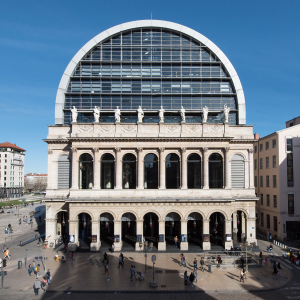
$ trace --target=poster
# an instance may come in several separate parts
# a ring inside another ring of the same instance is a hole
[[[114,235],[114,243],[119,243],[120,241],[120,235]]]
[[[181,237],[181,241],[183,242],[187,242],[187,235],[186,234],[182,234]]]
[[[74,243],[75,241],[75,235],[69,235],[69,241],[70,243]]]

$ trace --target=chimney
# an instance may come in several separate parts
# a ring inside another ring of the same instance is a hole
[[[258,140],[259,138],[259,134],[257,133],[254,134],[254,139]]]

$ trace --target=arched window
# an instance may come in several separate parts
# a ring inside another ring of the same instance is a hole
[[[169,189],[176,189],[180,188],[180,165],[179,158],[177,154],[172,153],[172,154],[167,155],[166,160],[166,188]]]
[[[199,155],[197,154],[190,154],[188,157],[188,162],[187,160],[188,168],[188,188],[191,189],[201,188],[201,159]]]
[[[234,188],[244,188],[245,186],[245,167],[244,158],[242,155],[236,154],[232,157],[231,162],[231,187]]]
[[[136,187],[136,157],[132,154],[127,154],[123,156],[123,175],[122,173],[123,181],[123,189],[135,189]]]
[[[57,185],[58,189],[69,189],[70,187],[70,157],[66,154],[62,154],[58,159],[58,180]]]
[[[147,154],[144,159],[144,188],[147,189],[157,189],[158,187],[158,159],[156,155],[154,154]]]
[[[114,187],[114,156],[111,154],[104,154],[101,159],[101,188],[104,189],[113,189]]]
[[[79,185],[80,189],[92,189],[93,185],[93,159],[91,155],[86,153],[84,154],[82,154],[79,159]]]
[[[223,188],[223,164],[222,157],[220,154],[214,153],[210,155],[209,160],[209,188]]]

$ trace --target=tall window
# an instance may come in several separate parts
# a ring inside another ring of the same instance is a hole
[[[244,188],[245,186],[245,168],[244,159],[242,155],[237,154],[233,156],[231,160],[231,187],[234,188]]]
[[[254,186],[257,187],[257,176],[255,176],[254,179]]]
[[[260,152],[263,151],[263,144],[262,143],[258,146],[260,146],[259,149],[260,147]]]
[[[113,189],[114,187],[114,156],[111,154],[105,154],[102,156],[101,163],[101,188],[104,189]]]
[[[264,201],[263,200],[263,194],[261,194],[260,197],[260,203],[262,206]]]
[[[288,214],[294,214],[294,194],[288,194]]]
[[[265,146],[267,151],[269,148],[269,142],[268,143],[267,141]]]
[[[201,159],[199,155],[197,154],[190,154],[188,157],[188,188],[190,189],[201,188]]]
[[[270,206],[270,196],[268,193],[266,196],[267,206]]]
[[[288,187],[292,187],[294,186],[293,169],[293,139],[291,138],[287,138],[286,141],[287,160],[287,171],[288,183]]]
[[[266,175],[266,187],[269,187],[269,175]]]
[[[223,164],[222,157],[220,154],[214,153],[215,154],[211,154],[209,158],[209,188],[223,188]]]
[[[263,158],[260,158],[260,169],[263,169]]]
[[[79,159],[79,185],[80,189],[92,189],[93,187],[93,159],[91,155],[86,153],[84,154],[82,154]]]
[[[254,163],[254,167],[256,171],[257,169],[257,159],[255,159]]]
[[[269,168],[269,157],[266,157],[266,168]]]
[[[293,151],[293,139],[291,138],[287,138],[286,141],[287,148],[287,152]]]
[[[266,214],[266,225],[269,230],[270,228],[270,215]]]
[[[172,153],[172,154],[167,155],[166,160],[166,188],[169,189],[176,189],[180,188],[180,165],[179,158],[177,154]]]
[[[272,148],[275,148],[276,146],[276,139],[273,139],[272,142]]]
[[[264,227],[264,213],[261,213],[261,226]]]
[[[273,187],[277,187],[277,179],[276,175],[273,175]]]
[[[273,168],[275,168],[277,164],[276,163],[276,155],[273,155]]]
[[[136,159],[135,155],[131,154],[127,154],[123,156],[123,172],[122,176],[123,180],[122,181],[123,185],[123,189],[135,189],[136,187]]]
[[[149,154],[147,154],[144,159],[144,188],[147,189],[157,189],[158,187],[158,159],[156,155],[151,153]]]
[[[64,154],[65,155],[61,155],[58,160],[58,185],[58,189],[69,189],[70,187],[70,158],[69,156]],[[4,172],[4,176],[5,174],[7,172]]]
[[[260,176],[260,187],[263,187],[263,176]]]
[[[257,146],[254,146],[254,153],[257,153]]]
[[[273,230],[277,232],[277,217],[275,216],[273,216]]]
[[[276,208],[277,206],[277,195],[273,195],[273,207]]]

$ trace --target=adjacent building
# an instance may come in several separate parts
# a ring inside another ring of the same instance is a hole
[[[24,182],[24,168],[25,150],[9,142],[0,143],[0,198],[14,198],[22,196],[23,192]]]
[[[69,242],[69,249],[84,248],[95,250],[115,243],[115,250],[131,247],[137,251],[143,250],[145,239],[162,252],[174,244],[174,237],[178,236],[181,251],[192,247],[207,250],[221,247],[230,249],[233,239],[241,239],[250,242],[256,241],[255,207],[257,199],[255,195],[253,167],[253,127],[246,124],[245,100],[241,83],[234,68],[226,56],[213,42],[194,30],[172,22],[153,20],[144,20],[125,23],[106,30],[89,41],[72,59],[61,78],[55,104],[55,125],[48,126],[49,132],[45,141],[48,145],[48,181],[46,201],[46,239],[54,244],[61,237]]]
[[[259,139],[255,142],[254,151],[254,167],[256,194],[260,199],[257,203],[257,224],[258,232],[267,235],[271,234],[274,239],[281,240],[290,240],[299,239],[300,235],[300,205],[298,204],[300,195],[300,172],[299,168],[300,160],[300,117],[286,122],[286,128]]]
[[[25,175],[24,180],[24,189],[27,191],[45,191],[47,186],[47,180],[48,176],[47,174],[35,173],[29,173]]]

